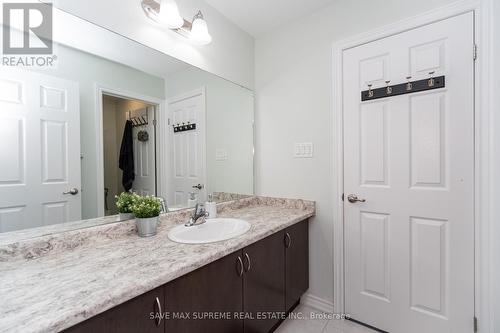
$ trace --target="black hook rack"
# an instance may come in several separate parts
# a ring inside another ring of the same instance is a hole
[[[196,123],[192,123],[188,122],[186,123],[180,123],[172,125],[174,130],[174,133],[184,132],[185,131],[195,130],[196,128]]]
[[[414,81],[408,81],[404,83],[393,85],[389,85],[390,81],[386,81],[387,85],[386,87],[371,89],[371,84],[368,85],[369,89],[361,92],[361,101],[366,101],[412,93],[435,89],[444,88],[445,86],[445,76],[440,76],[438,77],[430,77],[429,79],[425,79]],[[406,78],[409,80],[411,77]]]
[[[145,126],[148,125],[149,122],[147,110],[145,114],[137,117],[131,117],[131,111],[128,111],[128,120],[132,122],[133,127]]]

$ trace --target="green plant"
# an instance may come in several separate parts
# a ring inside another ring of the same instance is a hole
[[[116,203],[119,213],[132,213],[133,211],[132,209],[134,204],[139,197],[138,195],[132,192],[123,192],[119,195],[114,197],[117,199]]]
[[[132,210],[136,218],[149,218],[159,216],[162,209],[162,205],[160,200],[153,196],[145,196],[143,197],[138,197],[132,206]]]

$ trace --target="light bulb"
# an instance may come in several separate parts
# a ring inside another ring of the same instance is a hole
[[[207,24],[200,10],[194,17],[193,19],[191,31],[190,38],[193,42],[199,45],[204,45],[209,44],[212,40],[212,38],[209,34]]]
[[[161,23],[166,25],[170,29],[177,29],[183,26],[184,20],[180,15],[178,7],[174,0],[161,0],[159,13],[158,18]]]

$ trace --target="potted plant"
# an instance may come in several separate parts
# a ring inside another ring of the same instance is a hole
[[[136,218],[136,223],[139,236],[143,237],[147,237],[155,235],[157,231],[158,219],[159,214],[162,210],[162,204],[160,199],[153,196],[146,196],[142,197],[138,197],[133,203],[132,210]]]
[[[133,205],[137,199],[138,195],[132,192],[123,192],[119,195],[114,197],[117,199],[116,204],[117,207],[119,212],[119,220],[122,221],[130,219],[132,219],[134,216],[132,209]]]

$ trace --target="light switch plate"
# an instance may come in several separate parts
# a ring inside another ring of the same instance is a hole
[[[218,148],[220,149],[216,149],[215,160],[217,161],[221,161],[228,160],[228,153],[226,149]]]
[[[312,158],[313,156],[313,143],[295,143],[294,148],[294,157],[297,158]]]

